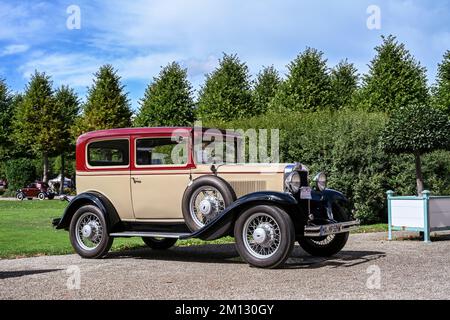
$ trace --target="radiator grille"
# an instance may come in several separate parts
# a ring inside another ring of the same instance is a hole
[[[266,190],[266,182],[264,181],[259,181],[255,180],[257,181],[228,181],[234,190],[236,194],[237,198],[238,198],[252,192],[262,191]]]

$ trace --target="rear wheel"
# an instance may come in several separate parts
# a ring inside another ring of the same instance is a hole
[[[70,226],[70,238],[72,246],[78,254],[84,258],[99,258],[107,254],[110,249],[113,242],[113,238],[109,236],[106,221],[101,211],[95,205],[84,205],[77,210],[72,218]]]
[[[147,246],[153,249],[158,250],[163,250],[168,249],[173,246],[177,242],[177,238],[162,238],[146,237],[142,237],[142,239]]]
[[[46,197],[45,194],[46,193],[40,192],[37,196],[38,199],[42,201],[43,199],[44,201]]]
[[[236,248],[242,258],[249,264],[257,267],[270,268],[275,268],[283,264],[293,250],[295,239],[295,231],[293,223],[289,215],[283,210],[277,207],[266,205],[260,205],[249,209],[243,213],[237,220],[235,224],[234,234],[236,242]]]

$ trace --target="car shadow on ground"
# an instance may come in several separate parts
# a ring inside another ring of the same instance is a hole
[[[38,269],[36,270],[26,270],[6,271],[0,271],[0,280],[11,278],[15,278],[19,277],[32,275],[59,271],[62,269]]]
[[[216,244],[212,245],[189,246],[183,247],[174,247],[168,250],[154,250],[147,248],[141,248],[109,253],[107,259],[117,259],[128,258],[158,260],[187,262],[206,263],[220,263],[245,264],[236,250],[234,244]],[[306,253],[298,246],[296,246],[291,256],[286,262],[283,268],[292,269],[311,268],[334,267],[350,267],[365,263],[385,257],[385,253],[378,251],[361,251],[343,250],[334,256],[328,258],[314,257]]]

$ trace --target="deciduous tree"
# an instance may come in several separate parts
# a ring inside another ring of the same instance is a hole
[[[445,111],[450,116],[450,49],[444,55],[442,62],[438,66],[438,71],[436,80],[436,84],[433,88],[433,104],[437,107]]]
[[[419,64],[406,48],[404,44],[398,42],[394,36],[382,37],[382,44],[375,48],[377,54],[374,59],[369,63],[369,73],[363,76],[363,84],[361,94],[359,98],[359,105],[369,111],[377,111],[390,112],[399,108],[414,104],[423,104],[427,103],[428,97],[428,91],[426,79],[426,69]]]
[[[49,167],[48,160],[49,156],[57,152],[61,137],[63,124],[59,115],[59,111],[55,104],[55,100],[53,95],[52,82],[49,75],[35,71],[26,87],[23,98],[16,108],[13,122],[14,124],[14,142],[24,146],[28,151],[32,151],[34,154],[42,156],[43,160],[43,181],[48,181],[48,171]]]
[[[414,155],[415,162],[417,191],[420,195],[424,189],[421,159],[421,156],[426,153],[437,150],[448,150],[450,147],[450,121],[446,114],[438,109],[423,105],[409,105],[411,106],[400,107],[392,112],[382,136],[382,145],[386,151],[395,154],[402,153],[406,153]]]
[[[266,67],[258,74],[253,91],[254,102],[255,104],[255,108],[259,114],[263,114],[268,110],[269,104],[274,97],[282,81],[278,72],[273,66],[269,66],[271,67]]]
[[[331,101],[331,87],[329,71],[327,67],[327,60],[323,58],[323,52],[317,50],[313,48],[308,48],[296,57],[288,66],[288,71],[287,79],[284,81],[272,102],[271,108],[276,109],[287,109],[293,111],[299,111],[308,110],[313,111],[330,107]]]
[[[206,80],[204,85],[200,91],[197,111],[196,116],[201,119],[215,119],[228,120],[249,117],[257,113],[253,103],[249,70],[246,64],[240,61],[237,55],[232,55],[224,54],[222,58],[219,62],[219,66],[211,73],[206,76]]]
[[[77,118],[80,109],[78,96],[73,89],[63,85],[55,91],[55,107],[59,114],[61,125],[60,143],[57,150],[61,158],[61,168],[60,172],[61,174],[60,193],[63,193],[64,187],[65,167],[65,158],[66,154],[74,150],[75,146],[75,140],[71,132],[73,126]]]
[[[352,100],[355,93],[358,88],[358,82],[359,76],[357,70],[353,64],[348,62],[347,60],[343,60],[335,67],[331,71],[331,81],[332,101],[332,105],[333,109],[339,109],[346,106],[350,105]]]
[[[121,83],[121,79],[116,70],[110,65],[103,65],[95,75],[94,83],[88,90],[87,100],[83,107],[83,111],[82,116],[77,123],[75,131],[75,135],[90,131],[104,129],[127,127],[131,127],[131,117],[132,113],[130,107],[130,103],[126,93],[124,91],[124,87]]]
[[[192,95],[192,87],[187,78],[187,70],[182,68],[178,63],[172,62],[162,69],[159,74],[147,88],[144,97],[140,102],[141,106],[134,121],[134,126],[140,127],[151,126],[178,126],[191,125],[194,120],[194,103]]]

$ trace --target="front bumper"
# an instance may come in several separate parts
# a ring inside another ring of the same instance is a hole
[[[322,225],[306,225],[304,231],[304,237],[321,237],[333,234],[342,233],[348,232],[357,228],[360,224],[360,220],[355,220],[346,222],[338,223],[334,223]]]

